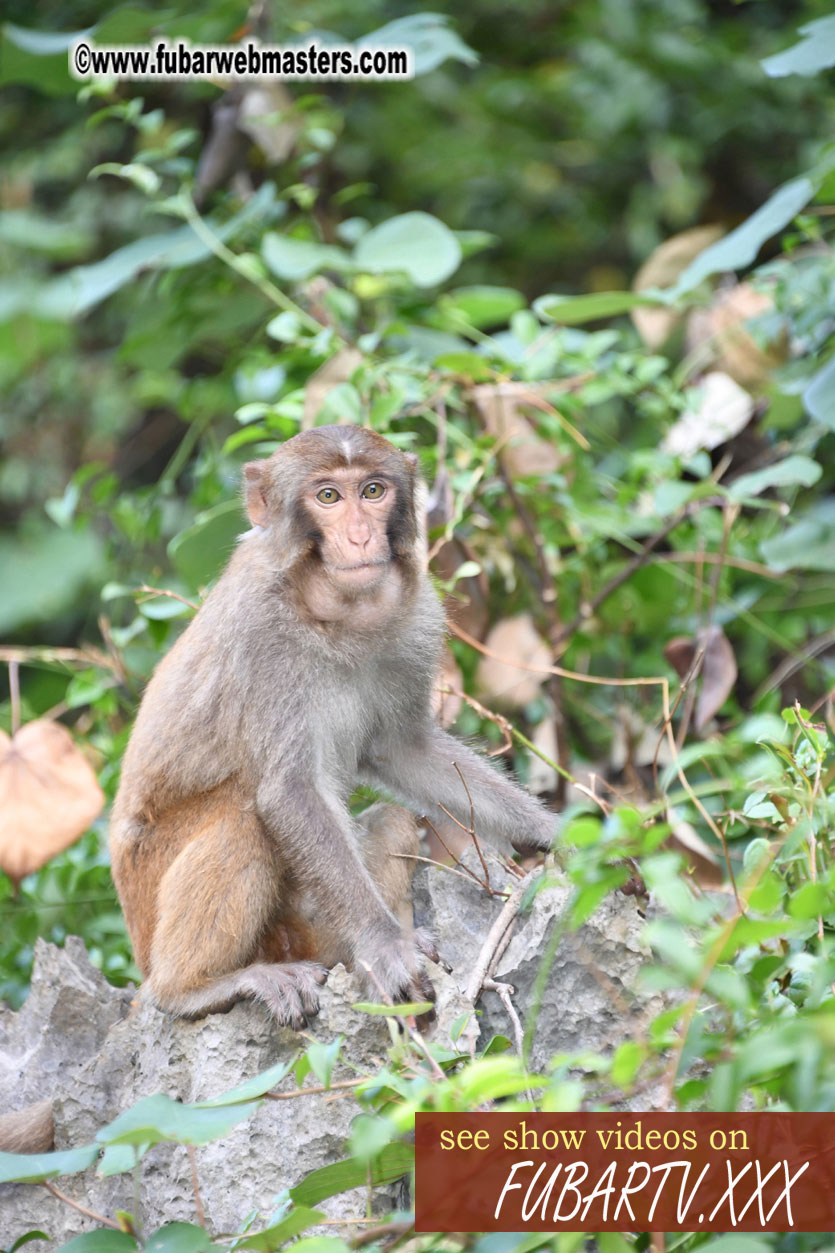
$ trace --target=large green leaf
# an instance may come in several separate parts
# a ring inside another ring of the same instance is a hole
[[[782,52],[761,60],[760,65],[770,77],[780,77],[796,73],[805,76],[814,75],[825,69],[835,65],[835,13],[824,17],[800,27],[801,40]]]
[[[167,1141],[196,1145],[202,1145],[223,1137],[238,1123],[250,1116],[258,1107],[261,1102],[253,1101],[226,1107],[204,1107],[182,1104],[163,1094],[155,1094],[141,1100],[98,1132],[95,1139],[105,1144],[154,1144]]]
[[[31,537],[22,537],[16,541],[0,539],[0,635],[6,635],[29,623],[50,621],[71,607],[85,587],[101,582],[104,551],[102,542],[94,532],[61,530],[54,529]]]
[[[569,325],[618,316],[636,307],[657,304],[659,300],[645,294],[626,291],[605,291],[576,296],[564,296],[556,294],[543,295],[534,302],[535,311],[550,320]]]
[[[808,177],[800,177],[780,187],[766,202],[738,227],[699,254],[683,272],[668,295],[674,299],[691,291],[708,277],[721,272],[739,270],[753,263],[765,242],[787,226],[812,198],[816,189],[814,184]]]
[[[769,488],[787,486],[812,486],[821,477],[822,468],[816,461],[802,454],[794,454],[774,464],[741,476],[732,483],[728,490],[729,496],[735,500],[756,496]]]
[[[61,1247],[58,1253],[134,1253],[138,1246],[135,1238],[127,1233],[108,1229],[99,1229],[94,1231],[90,1231],[76,1237]]]
[[[459,266],[462,258],[461,246],[452,231],[442,222],[426,212],[416,211],[391,218],[370,230],[359,240],[354,253],[355,264],[361,269],[374,273],[405,272],[417,286],[428,287],[441,283],[451,276]]]
[[[454,59],[470,66],[478,62],[478,55],[449,27],[450,17],[444,14],[424,12],[396,19],[357,41],[356,46],[358,50],[365,48],[393,48],[408,47],[412,50],[414,75],[418,77],[428,73],[448,59]]]
[[[168,544],[168,555],[188,584],[195,589],[206,586],[219,574],[234,548],[238,537],[246,528],[241,505],[238,500],[224,502],[197,515],[193,524],[177,535]]]
[[[262,251],[265,262],[276,276],[287,281],[298,281],[326,269],[341,270],[351,269],[350,257],[343,249],[312,241],[299,239],[269,231],[264,238]]]
[[[167,1224],[149,1237],[144,1247],[145,1253],[207,1253],[213,1246],[206,1230],[193,1224],[184,1222],[173,1222]]]
[[[835,431],[835,356],[833,356],[815,375],[803,393],[803,401],[810,415],[831,430]]]
[[[16,1154],[0,1152],[0,1183],[16,1182],[37,1183],[62,1175],[73,1174],[84,1170],[96,1160],[102,1150],[97,1146],[93,1145],[62,1151],[38,1154]]]
[[[782,572],[792,569],[835,571],[835,499],[825,499],[815,503],[793,525],[761,542],[760,551],[767,565],[776,572]]]
[[[414,1147],[396,1141],[385,1147],[377,1159],[369,1165],[352,1158],[346,1159],[311,1172],[300,1183],[290,1190],[291,1197],[299,1205],[314,1206],[326,1198],[366,1184],[369,1179],[373,1187],[399,1178],[414,1168]]]
[[[325,1216],[320,1211],[297,1205],[278,1223],[258,1233],[248,1236],[236,1245],[240,1248],[252,1249],[260,1253],[272,1253],[288,1240],[315,1225]]]
[[[259,1098],[278,1084],[291,1070],[296,1060],[295,1056],[288,1061],[282,1062],[215,1098],[195,1103],[197,1108],[215,1108]]]
[[[507,323],[512,314],[525,307],[525,300],[521,293],[512,288],[487,286],[472,286],[459,288],[444,295],[439,302],[439,307],[444,314],[462,318],[470,325],[479,328]]]
[[[144,270],[175,269],[190,266],[208,257],[212,251],[188,224],[173,230],[142,237],[118,249],[100,261],[76,267],[34,290],[22,286],[13,300],[14,290],[8,288],[0,302],[0,317],[6,319],[27,311],[55,320],[69,320],[82,316],[96,305],[133,280]],[[273,184],[267,183],[235,217],[223,225],[208,223],[214,234],[222,240],[227,241],[246,224],[267,214],[276,201]]]
[[[6,22],[0,26],[0,86],[13,83],[24,84],[50,95],[70,94],[78,91],[78,84],[69,73],[67,52],[74,42],[92,34],[92,28],[73,32],[54,32],[34,30]]]

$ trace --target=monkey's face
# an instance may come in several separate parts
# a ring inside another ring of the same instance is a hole
[[[351,466],[343,468],[332,467],[324,474],[312,476],[298,502],[317,544],[319,556],[330,581],[339,588],[348,591],[374,590],[385,579],[392,559],[389,537],[389,525],[397,506],[397,483],[390,478],[368,467]]]

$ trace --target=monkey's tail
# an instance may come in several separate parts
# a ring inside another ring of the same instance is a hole
[[[0,1115],[0,1151],[12,1153],[38,1153],[50,1151],[54,1143],[53,1103],[50,1098],[9,1114]]]

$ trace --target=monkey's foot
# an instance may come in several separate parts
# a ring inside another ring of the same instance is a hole
[[[308,1018],[319,1011],[319,999],[318,988],[327,980],[328,970],[314,961],[282,964],[260,964],[250,969],[254,998],[264,1004],[279,1024],[288,1025],[297,1030],[305,1025]]]

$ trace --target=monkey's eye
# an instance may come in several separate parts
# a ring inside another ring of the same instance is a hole
[[[316,494],[316,498],[319,502],[327,505],[334,504],[341,498],[336,489],[332,487],[324,487]]]
[[[361,496],[366,499],[375,500],[379,500],[385,495],[386,489],[382,483],[377,482],[373,482],[366,485],[361,492]]]

